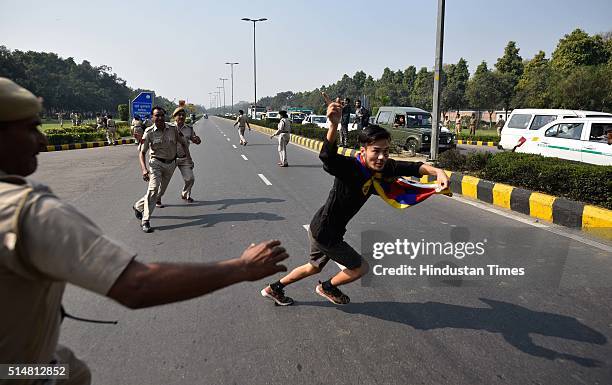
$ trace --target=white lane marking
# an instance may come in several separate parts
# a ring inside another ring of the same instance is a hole
[[[241,157],[246,161],[248,161],[248,158],[243,154],[241,154]]]
[[[237,149],[237,146],[236,145],[232,145],[233,148],[236,149]]]
[[[491,208],[483,204],[455,196],[449,199],[455,199],[461,202],[478,208],[496,214],[539,228],[564,237],[571,239],[607,252],[612,254],[612,247],[574,234],[568,233],[560,229],[542,223],[536,222],[532,219],[526,219],[514,214],[508,213],[497,209]]]
[[[262,180],[265,184],[269,186],[273,184],[262,174],[258,174],[259,178],[262,179]]]
[[[334,263],[338,266],[341,271],[346,269],[346,267],[334,261]],[[306,225],[302,225],[305,230],[308,231],[309,231],[309,224],[304,224]]]

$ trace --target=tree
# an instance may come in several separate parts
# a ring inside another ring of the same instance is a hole
[[[552,71],[549,60],[545,58],[545,52],[539,51],[525,66],[524,71],[519,80],[516,87],[516,91],[513,100],[513,105],[523,108],[550,108],[552,103],[550,92],[550,86],[552,78]]]
[[[603,39],[600,35],[591,36],[580,29],[576,29],[571,33],[566,35],[561,39],[552,55],[551,64],[554,68],[563,72],[569,71],[579,66],[604,64],[609,60],[610,54]]]
[[[518,83],[520,77],[524,71],[524,66],[522,57],[519,54],[519,49],[514,41],[509,41],[506,47],[505,47],[503,56],[498,59],[495,65],[497,72],[497,80],[496,85],[502,102],[502,106],[506,112],[511,108],[511,104],[515,93],[515,88]]]
[[[118,107],[118,116],[121,121],[128,121],[129,119],[129,108],[128,104],[119,104]]]
[[[415,80],[413,89],[411,95],[412,104],[416,107],[423,109],[427,111],[431,111],[433,107],[433,71],[428,71],[426,67],[422,67],[417,74]]]
[[[499,103],[500,99],[498,88],[496,86],[497,79],[489,69],[485,61],[483,61],[477,68],[473,77],[469,80],[466,91],[466,95],[470,105],[478,111],[485,109],[490,112],[490,127],[492,124],[491,115]],[[479,126],[479,118],[477,124]]]
[[[446,85],[442,90],[442,111],[459,110],[466,105],[465,94],[467,83],[469,79],[469,74],[467,62],[461,57],[456,65],[449,65],[445,70]]]
[[[553,103],[561,108],[612,112],[612,65],[608,65],[586,66],[582,66],[574,69],[573,71],[556,82],[552,88],[552,95]]]

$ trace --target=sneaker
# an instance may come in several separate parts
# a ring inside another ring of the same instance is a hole
[[[142,212],[138,210],[134,207],[133,208],[135,216],[138,220],[142,220],[143,214]]]
[[[147,220],[146,222],[142,223],[142,228],[143,232],[147,233],[151,233],[152,231],[150,224]]]
[[[246,146],[247,146],[247,143],[249,142],[245,141],[243,145]]]
[[[195,201],[190,197],[188,198],[186,198],[187,203],[192,203]]]
[[[156,202],[156,207],[160,208],[164,208],[165,207],[162,203],[160,199],[159,201]]]
[[[288,306],[294,303],[293,299],[284,295],[284,290],[282,289],[277,290],[273,290],[269,284],[268,286],[261,290],[261,295],[266,298],[268,298],[274,301],[276,305],[283,306]]]
[[[181,194],[181,199],[183,200],[187,200],[187,197],[185,195]]]
[[[333,289],[329,291],[324,290],[321,283],[315,287],[315,292],[328,300],[333,303],[339,305],[344,305],[350,303],[350,298],[345,294],[340,291],[337,287],[333,287]]]

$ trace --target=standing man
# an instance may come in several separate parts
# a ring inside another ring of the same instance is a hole
[[[455,119],[455,133],[458,137],[461,133],[461,129],[462,129],[461,125],[462,121],[461,115],[459,111],[457,111]]]
[[[135,115],[131,123],[131,125],[132,133],[135,139],[135,143],[137,146],[140,145],[144,132],[144,128],[143,123],[140,117],[141,116]]]
[[[115,122],[113,119],[111,114],[109,114],[106,122],[107,130],[107,140],[109,145],[114,145],[116,137],[117,130]]]
[[[63,127],[63,112],[58,112],[57,115],[59,124],[62,129]]]
[[[476,132],[476,128],[477,124],[476,117],[475,113],[472,113],[470,117],[469,124],[470,135],[473,136],[475,136]]]
[[[287,113],[286,111],[279,111],[279,115],[282,117],[278,124],[277,130],[274,134],[270,136],[271,140],[274,136],[278,136],[278,143],[279,141],[278,149],[280,161],[277,164],[281,167],[289,167],[288,163],[286,149],[288,144],[290,140],[290,134],[291,128]]]
[[[350,120],[351,108],[351,104],[350,98],[346,97],[342,105],[341,129],[340,132],[340,144],[343,148],[347,146],[348,136],[348,127]]]
[[[49,366],[69,364],[69,379],[57,382],[66,385],[89,385],[92,379],[88,366],[78,359],[70,349],[58,344],[62,317],[61,304],[66,283],[72,284],[110,298],[131,309],[150,307],[194,298],[243,281],[254,281],[287,269],[278,263],[289,257],[278,241],[250,245],[240,257],[211,263],[142,263],[135,259],[135,254],[108,237],[97,225],[73,207],[57,198],[49,188],[25,178],[36,170],[38,150],[47,144],[45,136],[37,129],[41,123],[38,115],[42,109],[41,102],[30,92],[6,78],[0,78],[0,275],[0,307],[3,311],[0,321],[0,362],[4,364],[19,364],[28,363]],[[18,380],[14,383],[32,385],[56,381]],[[61,232],[61,240],[56,236]]]
[[[335,304],[348,304],[350,300],[338,287],[360,279],[368,270],[368,265],[361,255],[343,240],[348,222],[356,215],[372,194],[379,194],[378,183],[375,179],[404,176],[436,175],[438,187],[444,189],[448,188],[448,178],[444,171],[420,162],[402,162],[389,159],[390,133],[377,125],[371,125],[359,133],[359,139],[361,146],[359,158],[346,157],[339,154],[336,142],[338,124],[341,118],[341,104],[332,102],[324,95],[328,104],[327,113],[330,125],[319,156],[326,171],[335,177],[333,187],[326,202],[317,212],[311,221],[309,233],[311,249],[309,262],[296,268],[284,277],[261,290],[261,295],[272,300],[279,305],[291,305],[294,300],[284,295],[284,288],[290,284],[320,272],[330,259],[346,267],[330,279],[316,286],[315,292]]]
[[[146,130],[143,137],[143,142],[140,148],[139,157],[143,179],[148,182],[148,188],[146,193],[133,207],[136,217],[141,220],[142,230],[147,233],[151,233],[150,218],[156,205],[163,208],[160,197],[164,195],[166,189],[176,168],[177,146],[180,142],[184,146],[186,154],[190,158],[189,150],[184,137],[175,127],[166,124],[165,119],[166,111],[161,107],[157,106],[152,109],[154,125]],[[149,169],[146,164],[145,155],[150,149]]]
[[[251,130],[247,117],[244,114],[244,110],[239,110],[239,115],[236,120],[234,124],[235,128],[237,124],[238,126],[239,135],[240,141],[240,145],[242,145],[246,146],[247,142],[244,136],[245,130],[247,126],[250,132]]]
[[[194,202],[191,195],[191,191],[194,184],[194,172],[193,174],[194,163],[190,155],[189,148],[189,143],[192,142],[198,145],[201,143],[201,139],[196,135],[192,126],[185,124],[186,114],[184,108],[179,107],[174,110],[172,116],[176,122],[176,128],[183,136],[186,141],[186,144],[177,143],[177,166],[180,171],[184,181],[184,186],[181,193],[181,199],[186,200],[189,204]]]
[[[502,130],[505,124],[505,119],[504,121],[503,117],[500,117],[497,123],[496,124],[496,128],[498,136],[501,137]]]
[[[96,113],[96,129],[100,130],[106,127],[104,127],[103,119],[100,113]]]
[[[360,100],[356,100],[355,104],[356,112],[356,119],[354,123],[353,124],[353,128],[355,127],[355,123],[357,123],[357,130],[361,131],[362,130],[369,125],[369,121],[370,113],[366,108],[361,105],[361,101]]]

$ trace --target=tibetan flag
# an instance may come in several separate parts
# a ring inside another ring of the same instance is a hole
[[[368,194],[371,186],[373,186],[378,195],[386,202],[393,207],[400,209],[404,209],[421,202],[435,194],[440,194],[452,196],[450,189],[440,190],[436,183],[419,183],[403,177],[382,178],[381,173],[372,173],[365,165],[365,161],[358,153],[356,160],[362,172],[368,179],[361,189],[364,195]]]

